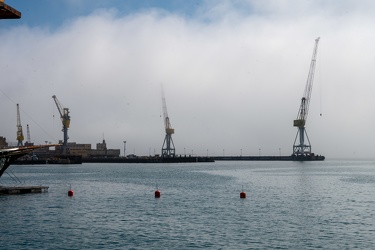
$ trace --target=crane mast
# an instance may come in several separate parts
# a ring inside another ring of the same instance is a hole
[[[296,137],[294,142],[293,149],[293,156],[311,156],[311,145],[307,134],[305,128],[306,121],[309,109],[310,100],[313,84],[317,54],[319,39],[319,37],[315,40],[315,44],[309,71],[303,97],[302,97],[300,106],[297,118],[294,122],[293,125],[298,128]],[[307,143],[305,143],[305,134],[307,139]],[[297,138],[300,140],[297,142]]]
[[[24,135],[23,134],[22,128],[21,121],[20,117],[19,104],[17,104],[17,142],[18,140],[17,146],[23,146]]]
[[[165,128],[166,135],[162,146],[162,150],[161,154],[163,158],[168,158],[175,157],[175,148],[172,137],[172,134],[174,134],[174,130],[171,126],[167,110],[166,101],[164,94],[163,87],[162,89],[162,103],[163,113],[163,117]]]
[[[67,142],[69,138],[68,135],[68,129],[70,125],[70,119],[69,112],[69,108],[64,108],[60,103],[55,95],[51,96],[54,100],[56,105],[59,112],[63,127],[62,129],[63,133],[63,144],[61,149],[61,153],[64,155],[69,153],[68,150]]]

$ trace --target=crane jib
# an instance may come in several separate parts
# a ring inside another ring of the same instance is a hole
[[[309,104],[313,85],[315,68],[317,55],[318,47],[318,43],[320,38],[318,37],[319,38],[315,39],[315,44],[311,61],[310,67],[306,84],[303,97],[301,101],[300,109],[298,113],[297,119],[299,119],[306,120],[307,118],[309,108]]]

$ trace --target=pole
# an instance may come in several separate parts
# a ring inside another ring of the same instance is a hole
[[[126,150],[126,141],[122,141],[124,142],[124,157],[126,157],[126,152],[125,154]]]

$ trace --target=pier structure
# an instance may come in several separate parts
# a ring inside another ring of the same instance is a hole
[[[0,0],[0,19],[20,19],[21,17],[21,12],[20,12],[12,7],[4,3],[4,0]]]
[[[13,163],[19,158],[25,155],[30,153],[34,150],[40,148],[48,147],[57,146],[58,144],[49,145],[27,146],[12,148],[0,149],[0,177],[2,176],[12,163]],[[20,194],[33,193],[38,193],[47,192],[49,186],[0,186],[0,195]]]

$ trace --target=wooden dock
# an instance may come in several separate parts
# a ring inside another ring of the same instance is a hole
[[[19,194],[36,193],[40,193],[47,192],[49,187],[47,186],[0,186],[0,195],[12,195]]]

